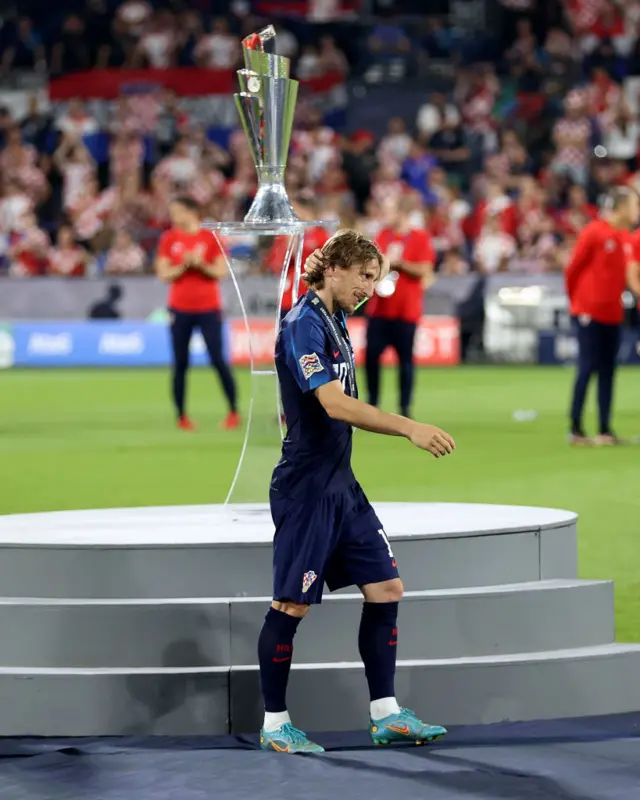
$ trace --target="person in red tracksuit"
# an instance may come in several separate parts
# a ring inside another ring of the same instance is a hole
[[[580,234],[565,272],[565,281],[572,317],[577,333],[579,353],[570,414],[570,443],[579,445],[590,444],[613,445],[619,442],[610,425],[616,362],[624,313],[622,295],[627,285],[635,292],[640,288],[640,283],[631,232],[640,219],[640,199],[635,191],[627,187],[615,187],[607,197],[604,216],[588,224]],[[583,410],[589,382],[594,373],[598,375],[599,434],[592,441],[586,436],[582,422]]]
[[[240,423],[237,407],[236,385],[223,351],[223,326],[220,295],[218,283],[227,273],[226,261],[218,241],[212,232],[201,228],[198,205],[189,197],[177,197],[171,203],[169,209],[173,227],[160,236],[155,266],[157,275],[170,285],[168,304],[173,355],[172,390],[178,427],[183,430],[195,430],[195,425],[185,412],[186,377],[189,365],[189,347],[192,335],[196,329],[200,330],[213,368],[217,371],[229,408],[223,427],[227,429],[237,428]]]
[[[412,226],[411,213],[414,209],[412,198],[400,198],[389,225],[379,232],[376,242],[381,251],[390,262],[389,282],[395,276],[395,285],[391,294],[385,297],[376,292],[368,304],[367,311],[368,317],[366,351],[366,372],[369,403],[374,406],[378,406],[380,378],[380,362],[382,354],[388,346],[393,347],[398,355],[400,395],[399,411],[402,416],[409,417],[414,378],[413,347],[418,323],[423,315],[423,299],[425,287],[431,278],[436,258],[432,240],[426,231]]]

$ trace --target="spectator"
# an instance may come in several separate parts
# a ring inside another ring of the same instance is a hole
[[[189,183],[195,179],[198,169],[198,163],[191,153],[190,143],[187,137],[182,136],[176,143],[171,153],[160,161],[155,169],[156,173],[170,180],[173,192],[178,193],[183,190],[188,191]]]
[[[144,250],[138,244],[134,243],[128,231],[123,230],[117,233],[113,244],[108,251],[104,268],[106,273],[110,275],[118,275],[141,273],[144,271],[147,261]]]
[[[95,118],[86,111],[84,103],[81,99],[74,99],[69,102],[66,112],[57,118],[55,122],[55,128],[62,133],[78,139],[94,134],[100,129]]]
[[[55,246],[50,248],[47,255],[48,266],[50,274],[61,277],[84,277],[86,273],[86,268],[89,257],[87,252],[74,241],[73,230],[70,226],[63,225],[58,230]]]
[[[423,145],[417,141],[413,141],[411,146],[408,157],[403,164],[402,173],[402,177],[410,188],[420,192],[426,205],[429,205],[435,201],[434,195],[430,188],[430,175],[437,163],[435,158],[429,154]]]
[[[321,74],[337,74],[346,75],[349,71],[349,64],[345,55],[337,46],[335,40],[332,36],[326,35],[321,38],[320,43],[318,57]]]
[[[230,69],[236,67],[241,57],[239,39],[230,33],[227,18],[219,17],[212,21],[210,33],[202,35],[195,48],[194,55],[197,65],[204,67],[218,69]]]
[[[51,72],[56,75],[61,73],[65,73],[90,69],[91,63],[91,56],[86,37],[86,26],[82,18],[76,14],[70,14],[65,19],[60,33],[51,51]]]
[[[7,181],[0,200],[0,234],[9,235],[19,230],[21,220],[25,218],[34,208],[32,199],[27,194],[21,185],[18,181],[9,179]]]
[[[117,7],[115,21],[115,28],[117,35],[126,39],[132,44],[136,43],[144,33],[146,25],[150,22],[153,12],[152,6],[145,0],[126,0]]]
[[[119,184],[125,176],[133,179],[138,192],[142,185],[142,172],[144,153],[144,147],[141,137],[133,133],[123,131],[114,136],[111,141],[109,150],[110,180],[112,184]]]
[[[296,66],[296,71],[297,75],[300,80],[309,80],[318,77],[322,74],[322,67],[317,46],[308,44],[303,47],[301,55]]]
[[[442,128],[444,124],[453,125],[458,124],[461,119],[460,114],[455,104],[448,102],[444,94],[440,93],[433,93],[430,98],[429,102],[422,106],[419,110],[416,123],[423,142],[428,142],[434,134]]]
[[[517,251],[514,237],[502,230],[499,215],[494,213],[489,215],[474,248],[474,260],[479,272],[486,275],[508,270],[509,263]]]
[[[298,54],[298,42],[295,36],[288,30],[277,23],[274,26],[276,33],[276,51],[278,55],[294,60]]]
[[[470,149],[467,145],[466,139],[462,124],[458,123],[445,123],[431,138],[429,142],[429,148],[432,154],[448,172],[455,181],[466,185],[466,181],[471,153]]]
[[[29,98],[27,112],[20,124],[22,135],[22,139],[26,144],[31,145],[40,153],[45,150],[52,123],[50,115],[41,112],[38,97],[32,94]]]
[[[174,19],[171,12],[163,10],[155,13],[145,30],[136,47],[134,55],[134,66],[145,66],[155,69],[165,69],[173,65],[179,42],[177,32],[174,26]]]
[[[584,188],[576,185],[571,187],[568,193],[568,203],[566,208],[560,210],[557,215],[557,225],[559,232],[567,237],[575,238],[588,223],[596,218],[598,211],[597,207],[589,203],[586,192]]]
[[[87,148],[75,134],[63,134],[60,144],[53,156],[54,164],[63,178],[62,199],[62,207],[66,211],[76,206],[86,186],[96,175],[96,165]]]
[[[640,140],[640,126],[637,119],[637,115],[633,114],[624,99],[620,99],[617,105],[612,109],[604,114],[602,118],[602,125],[604,133],[602,143],[608,157],[617,161],[622,161],[630,170],[635,171]]]
[[[406,130],[406,126],[404,120],[400,117],[392,117],[387,124],[387,134],[381,138],[377,153],[379,161],[383,162],[391,160],[401,165],[407,158],[411,147],[412,139]]]
[[[19,70],[42,71],[46,68],[45,53],[40,35],[33,29],[32,20],[25,16],[19,18],[14,30],[10,36],[0,60],[0,78],[6,76],[12,69]]]
[[[591,125],[586,113],[586,108],[584,96],[576,91],[571,91],[565,102],[565,115],[556,122],[553,132],[553,136],[557,149],[551,166],[554,172],[567,175],[576,183],[585,186],[587,182],[589,161],[588,150],[588,144],[591,133]]]
[[[68,209],[73,225],[75,238],[86,246],[94,253],[102,252],[108,245],[111,239],[112,231],[112,219],[118,197],[117,191],[112,188],[100,192],[98,183],[95,178],[90,178],[83,186],[73,206]]]
[[[403,26],[395,22],[392,17],[386,21],[382,21],[373,28],[367,42],[369,53],[373,55],[375,59],[379,59],[386,60],[392,58],[400,58],[408,55],[411,49],[411,44],[409,39]]]
[[[8,253],[9,259],[9,273],[14,277],[27,277],[45,274],[47,267],[47,256],[50,246],[50,242],[48,234],[38,227],[36,216],[30,211],[21,216],[17,228],[12,234]]]

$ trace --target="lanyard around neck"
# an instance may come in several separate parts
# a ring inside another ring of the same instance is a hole
[[[329,331],[347,366],[348,377],[349,381],[350,396],[357,397],[357,390],[354,364],[347,331],[345,326],[336,321],[335,317],[330,313],[321,299],[313,292],[309,290],[310,302],[310,307],[322,317]]]

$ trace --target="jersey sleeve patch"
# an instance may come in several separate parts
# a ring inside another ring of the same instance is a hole
[[[323,372],[324,368],[317,353],[312,353],[301,356],[298,360],[304,376],[307,380],[315,373]]]

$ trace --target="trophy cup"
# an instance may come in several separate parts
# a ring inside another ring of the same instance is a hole
[[[274,315],[268,326],[274,345],[280,323],[282,299],[288,281],[293,281],[293,302],[296,303],[301,272],[305,229],[319,226],[335,231],[338,222],[307,221],[298,218],[287,195],[285,187],[285,174],[299,83],[289,77],[290,59],[275,54],[276,33],[272,25],[248,36],[242,42],[245,67],[237,71],[239,90],[234,97],[242,127],[246,135],[258,178],[258,191],[243,222],[204,222],[203,227],[213,231],[219,239],[238,300],[248,342],[251,379],[251,394],[246,414],[245,438],[239,461],[225,504],[263,503],[267,501],[270,474],[279,457],[284,430],[282,423],[279,385],[272,355],[268,364],[258,358],[260,336],[264,337],[264,318],[249,318],[243,298],[242,277],[234,266],[225,244],[234,236],[286,237],[287,243],[278,284],[274,289]]]
[[[250,35],[242,42],[245,68],[237,71],[241,91],[234,96],[242,126],[248,139],[258,178],[258,190],[253,203],[244,220],[247,224],[292,223],[299,221],[288,199],[284,184],[284,177],[290,142],[299,83],[289,77],[289,59],[275,54],[275,29],[270,25],[259,33]]]

